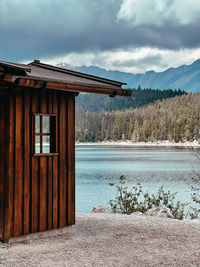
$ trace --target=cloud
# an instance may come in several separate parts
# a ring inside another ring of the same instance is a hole
[[[60,63],[64,63],[73,66],[83,66],[81,65],[90,66],[90,65],[97,66],[103,68],[107,70],[117,70],[125,72],[136,73],[143,73],[150,70],[158,71],[163,71],[171,67],[177,67],[184,64],[190,64],[198,58],[200,54],[200,48],[196,49],[183,49],[176,51],[164,49],[142,47],[140,48],[132,48],[124,50],[120,49],[112,50],[91,52],[79,53],[70,53],[59,57],[49,58],[42,58],[41,61],[46,63],[55,65]]]
[[[127,22],[131,25],[134,26],[149,25],[162,26],[167,23],[177,26],[178,25],[184,25],[194,23],[199,21],[200,17],[200,7],[199,0],[158,0],[123,0],[123,2],[117,16],[119,20],[123,20]]]
[[[94,49],[103,49],[112,45],[109,34],[109,32],[115,32],[115,16],[119,9],[121,4],[121,0],[112,1],[108,0],[95,1],[91,0],[31,0],[27,1],[23,0],[14,0],[10,1],[4,0],[0,0],[0,34],[1,38],[0,49],[0,55],[9,56],[16,59],[21,58],[39,57],[43,55],[53,55],[76,51],[84,51]],[[113,42],[116,39],[113,35]]]
[[[156,49],[166,51],[177,51],[185,49],[196,49],[200,47],[199,20],[199,9],[200,5],[194,0],[187,1],[183,0],[161,0],[157,1],[153,0],[149,1],[139,0],[38,0],[14,0],[10,1],[6,0],[0,0],[0,34],[1,38],[0,47],[0,59],[10,61],[20,61],[47,58],[49,59],[60,58],[61,60],[68,55],[76,62],[78,60],[84,64],[88,62],[108,66],[106,55],[111,54],[117,56],[120,51],[135,51],[138,49],[142,51],[148,48],[152,51]],[[134,60],[128,58],[123,64],[129,65],[134,64]],[[152,62],[153,67],[160,63]],[[113,61],[109,55],[107,58]],[[193,6],[196,2],[195,11]],[[115,58],[117,65],[118,58]],[[150,57],[155,55],[149,54]],[[118,64],[122,64],[120,60]]]
[[[120,67],[126,67],[130,68],[134,66],[141,68],[142,67],[152,66],[156,66],[160,65],[162,58],[160,54],[155,54],[157,55],[149,55],[139,58],[133,59],[135,58],[123,60],[114,60],[111,64],[117,68]]]

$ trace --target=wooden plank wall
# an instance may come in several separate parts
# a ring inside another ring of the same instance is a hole
[[[21,236],[30,233],[63,227],[67,225],[75,224],[75,151],[74,130],[75,124],[74,120],[75,108],[74,94],[49,90],[24,90],[11,92],[10,96],[9,113],[9,128],[7,146],[7,156],[6,161],[9,163],[6,169],[7,181],[6,185],[7,197],[5,204],[4,239],[6,240],[12,237]],[[53,113],[58,114],[57,125],[57,138],[58,156],[43,156],[41,157],[32,155],[32,113]]]
[[[5,121],[6,117],[5,110],[5,100],[0,94],[0,240],[3,236],[4,217],[4,195],[5,173],[5,145],[4,147],[5,141]]]

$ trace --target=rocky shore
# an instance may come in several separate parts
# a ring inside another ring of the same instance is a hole
[[[65,232],[56,236],[51,236],[51,232],[46,237],[10,244],[0,244],[0,265],[7,267],[18,266],[75,266],[73,267],[92,266],[118,266],[134,266],[138,267],[147,266],[178,266],[200,266],[200,223],[197,221],[181,221],[169,218],[160,218],[153,216],[143,216],[139,214],[128,215],[124,215],[104,213],[94,213],[90,214],[77,214],[75,226],[65,228]]]
[[[200,144],[198,141],[188,142],[178,143],[167,141],[148,142],[139,142],[135,143],[128,140],[129,141],[112,141],[94,142],[83,142],[85,143],[77,142],[76,144],[77,146],[90,145],[109,145],[113,146],[114,145],[131,146],[159,146],[172,147],[170,146],[177,147],[186,147],[190,148],[191,147],[195,147],[200,148]]]

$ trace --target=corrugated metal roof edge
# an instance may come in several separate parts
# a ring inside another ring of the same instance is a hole
[[[117,85],[121,87],[123,85],[127,85],[127,83],[117,81],[105,78],[103,78],[96,76],[83,73],[75,71],[69,70],[70,69],[61,68],[56,66],[48,65],[50,64],[41,63],[40,61],[36,60],[32,62],[27,65],[33,65],[44,68],[57,71],[64,73],[70,74],[72,75],[81,77],[93,80],[100,81],[105,83],[109,83],[115,85]]]

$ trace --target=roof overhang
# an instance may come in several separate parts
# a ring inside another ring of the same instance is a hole
[[[52,66],[38,62],[34,62],[28,65],[17,64],[15,63],[0,62],[0,84],[6,86],[11,86],[27,88],[32,88],[58,90],[76,93],[83,92],[91,93],[102,94],[108,95],[112,97],[117,96],[131,96],[133,90],[122,89],[121,87],[124,83],[119,82],[98,77],[86,74],[60,68]]]

